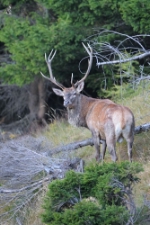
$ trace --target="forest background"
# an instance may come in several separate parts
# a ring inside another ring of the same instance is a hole
[[[104,0],[98,1],[92,0],[62,1],[46,0],[37,0],[33,1],[27,0],[8,0],[4,1],[0,0],[0,7],[0,77],[1,83],[5,83],[21,85],[32,82],[36,76],[41,77],[40,71],[48,75],[44,57],[45,53],[49,54],[52,49],[56,49],[57,53],[53,62],[53,73],[59,81],[67,86],[70,86],[70,77],[73,72],[75,81],[82,76],[80,72],[84,72],[87,66],[87,61],[83,59],[79,66],[80,61],[86,55],[81,43],[96,43],[103,42],[115,45],[120,38],[125,38],[113,33],[102,36],[99,35],[102,30],[111,30],[132,36],[144,34],[148,34],[150,29],[149,16],[150,6],[150,2],[145,0],[141,1],[137,0]],[[94,61],[91,74],[86,81],[87,81],[86,89],[89,95],[102,97],[106,96],[111,97],[117,89],[117,85],[120,85],[120,67],[118,66],[104,66],[99,69]],[[149,60],[149,58],[131,64],[130,69],[127,74],[128,67],[125,63],[123,71],[123,81],[128,84],[133,74],[138,76],[139,63],[147,68]],[[139,40],[147,50],[150,46],[149,37],[140,36]],[[130,55],[137,46],[130,42],[126,42],[124,47],[129,48],[128,54]],[[108,52],[104,52],[104,56],[107,55]]]

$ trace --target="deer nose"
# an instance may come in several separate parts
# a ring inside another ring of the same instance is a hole
[[[63,105],[66,107],[69,106],[69,101],[67,100],[65,100]]]

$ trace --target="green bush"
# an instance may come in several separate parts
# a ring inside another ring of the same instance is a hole
[[[128,193],[132,193],[132,188],[134,183],[140,181],[136,175],[136,174],[143,170],[139,163],[122,162],[117,164],[111,163],[105,164],[92,164],[86,168],[84,173],[77,173],[73,171],[68,171],[64,179],[60,180],[56,180],[50,183],[49,187],[44,203],[43,207],[45,210],[42,216],[43,222],[47,224],[55,225],[59,224],[74,225],[92,224],[95,225],[99,224],[104,225],[119,225],[128,220],[129,215],[130,213],[125,203],[126,198],[128,198],[126,190],[128,190]]]

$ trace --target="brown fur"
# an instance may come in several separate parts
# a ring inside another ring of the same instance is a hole
[[[127,141],[128,149],[129,160],[132,161],[132,148],[134,137],[134,127],[135,127],[133,114],[129,108],[116,104],[110,100],[106,99],[104,100],[91,98],[79,93],[82,91],[84,85],[83,82],[76,88],[74,87],[66,88],[62,91],[58,89],[53,89],[57,95],[63,96],[64,100],[64,106],[67,107],[68,113],[68,121],[73,125],[78,126],[82,126],[87,128],[91,131],[94,142],[94,144],[96,151],[96,158],[98,161],[104,159],[106,148],[107,147],[111,155],[113,161],[116,161],[117,159],[115,147],[117,142],[124,138]],[[103,141],[102,148],[102,153],[100,153],[100,140]]]

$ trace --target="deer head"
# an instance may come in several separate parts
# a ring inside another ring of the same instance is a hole
[[[51,51],[48,57],[47,57],[45,53],[45,60],[47,64],[50,76],[50,77],[45,76],[42,72],[41,74],[42,76],[47,79],[60,88],[60,89],[53,88],[53,90],[55,94],[63,97],[64,99],[64,106],[70,109],[73,108],[77,100],[77,97],[83,89],[84,87],[84,81],[87,77],[90,72],[92,66],[93,58],[93,50],[89,44],[88,43],[88,47],[87,47],[82,43],[90,58],[88,61],[88,67],[86,72],[82,79],[78,81],[74,84],[73,81],[73,75],[72,73],[71,79],[71,83],[72,87],[68,88],[64,87],[63,85],[56,81],[55,77],[53,76],[51,64],[52,64],[52,61],[56,53],[56,51]]]

